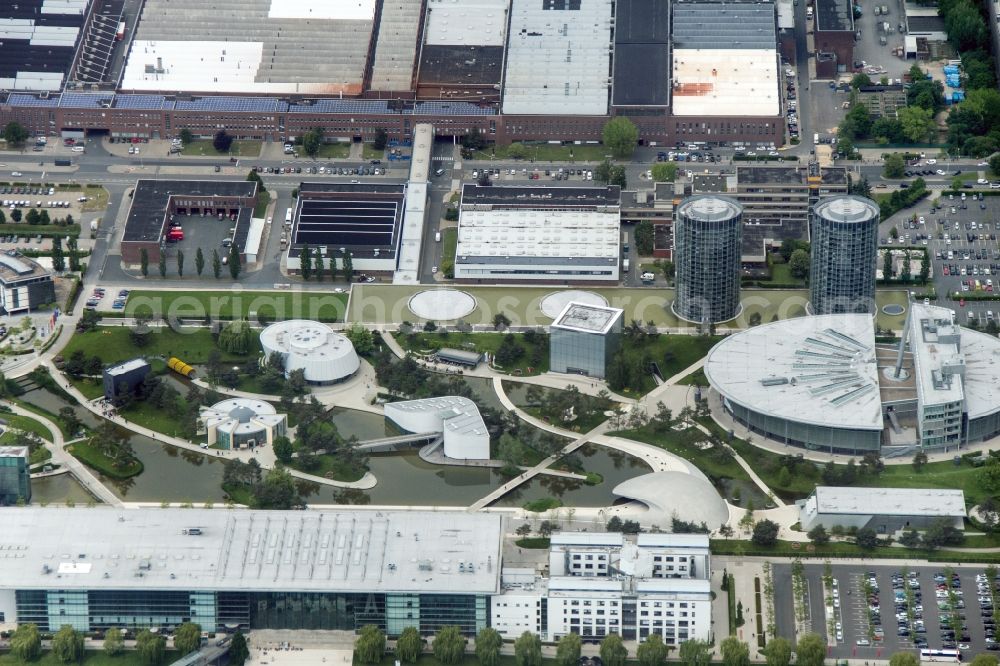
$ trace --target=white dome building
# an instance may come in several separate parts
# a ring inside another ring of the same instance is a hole
[[[328,384],[340,382],[352,376],[360,368],[360,360],[350,340],[322,323],[306,320],[290,320],[271,324],[260,333],[260,341],[264,354],[269,357],[274,351],[282,355],[286,376],[296,369],[303,369],[307,383]]]
[[[264,401],[241,398],[231,398],[201,409],[200,417],[206,428],[208,446],[216,445],[224,449],[241,449],[272,444],[275,437],[285,436],[287,427],[286,415],[277,413],[273,405]]]

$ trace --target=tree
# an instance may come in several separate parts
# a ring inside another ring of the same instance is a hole
[[[515,640],[514,649],[515,663],[519,666],[541,666],[542,659],[541,646],[541,640],[537,635],[529,631],[525,631]]]
[[[242,666],[249,656],[249,651],[244,634],[238,630],[233,636],[230,646],[228,657],[229,663],[235,666]]]
[[[503,641],[501,635],[494,629],[489,627],[485,627],[478,632],[475,642],[475,653],[477,658],[482,666],[498,666],[500,659],[500,651]]]
[[[754,525],[751,541],[756,545],[765,547],[774,545],[776,543],[779,530],[778,524],[768,519],[765,519],[758,522]]]
[[[883,176],[887,178],[903,178],[905,170],[905,162],[902,155],[898,153],[891,153],[884,158]]]
[[[902,132],[911,142],[924,142],[936,130],[936,124],[932,111],[919,106],[899,108],[897,116],[902,128]]]
[[[10,650],[12,655],[19,660],[23,662],[33,661],[39,657],[41,649],[41,640],[37,625],[29,623],[19,625],[10,638]]]
[[[606,666],[624,666],[628,655],[627,650],[622,640],[621,636],[616,633],[610,633],[601,641],[600,648],[600,656]]]
[[[19,208],[11,212],[11,218],[13,222],[17,223],[21,221],[22,217],[22,212]]]
[[[212,265],[214,277],[217,279],[219,279],[221,275],[221,270],[222,266],[221,259],[218,253],[217,249],[213,249]]]
[[[789,271],[792,276],[799,279],[804,279],[809,275],[810,265],[810,256],[808,251],[800,248],[795,250],[792,254],[789,263]]]
[[[855,89],[871,86],[873,82],[869,76],[863,72],[859,72],[853,76],[850,82],[850,86]]]
[[[351,253],[349,251],[345,253],[343,259],[343,269],[345,280],[349,283],[351,282],[353,275],[353,265]]]
[[[176,258],[178,276],[183,276],[184,262],[184,254],[182,250],[178,250]]]
[[[220,153],[224,153],[229,151],[233,141],[232,136],[227,133],[224,128],[217,131],[213,137],[213,146],[216,151]]]
[[[563,636],[557,643],[555,659],[557,666],[576,666],[580,657],[582,640],[579,635],[571,632]]]
[[[282,463],[287,465],[292,460],[293,446],[291,441],[288,437],[280,436],[274,439],[272,445],[273,451],[277,459]]]
[[[324,132],[322,128],[316,127],[304,133],[302,137],[302,146],[307,155],[314,157],[318,154],[323,143]]]
[[[995,175],[1000,175],[1000,152],[999,154],[994,155],[988,160],[990,169]]]
[[[184,128],[179,131],[178,137],[183,145],[188,145],[195,139],[193,134],[188,128]]]
[[[460,630],[457,626],[452,625],[442,627],[436,635],[432,643],[432,650],[435,658],[443,664],[454,664],[459,662],[463,658],[467,642],[466,638],[461,634]]]
[[[376,150],[385,150],[388,143],[388,131],[384,128],[377,128],[374,133],[373,140],[373,148]]]
[[[28,132],[18,121],[11,121],[6,124],[3,130],[3,138],[11,148],[23,145],[28,137]]]
[[[161,251],[159,255],[158,268],[161,278],[165,278],[167,271],[166,252]]]
[[[356,322],[343,331],[343,335],[350,340],[356,352],[360,355],[367,355],[374,351],[374,334],[362,324]]]
[[[637,144],[638,138],[638,128],[627,118],[620,115],[609,120],[604,126],[602,132],[603,141],[614,157],[621,159],[631,157]]]
[[[867,550],[874,549],[877,545],[878,540],[877,535],[873,529],[865,527],[858,530],[855,536],[856,544],[861,548]]]
[[[889,666],[919,666],[920,662],[917,656],[910,652],[897,652],[890,657]]]
[[[647,256],[652,255],[654,247],[654,231],[652,223],[648,220],[641,220],[635,227],[634,234],[636,249],[640,256]]]
[[[65,268],[65,258],[63,252],[61,237],[56,236],[52,238],[52,262],[54,270],[61,273]]]
[[[122,632],[120,629],[112,627],[105,634],[103,646],[105,654],[112,657],[120,655],[124,652],[124,641]]]
[[[324,274],[325,268],[324,263],[324,259],[323,255],[318,251],[315,258],[315,272],[316,278],[318,282],[322,282],[324,278]]]
[[[312,248],[307,244],[303,246],[303,247],[300,253],[300,272],[303,279],[307,281],[312,277]]]
[[[137,634],[136,639],[136,651],[142,662],[147,665],[154,666],[162,661],[166,648],[166,641],[165,637],[151,632],[146,628]]]
[[[148,277],[148,269],[149,259],[148,252],[146,248],[140,248],[140,272],[143,277]]]
[[[205,260],[203,251],[201,247],[196,249],[195,261],[195,265],[197,274],[199,277],[202,275],[205,265]]]
[[[825,545],[830,541],[830,537],[825,528],[821,523],[810,530],[807,535],[812,542],[817,545]]]
[[[254,344],[257,336],[247,320],[241,318],[229,322],[220,332],[217,340],[217,344],[220,349],[235,355],[247,355]]]
[[[360,628],[358,637],[355,642],[355,654],[358,661],[362,663],[370,664],[379,663],[384,656],[386,647],[386,639],[385,635],[379,627],[375,625],[366,625]]]
[[[295,480],[286,469],[275,468],[268,471],[263,481],[252,488],[251,504],[253,508],[261,509],[286,510],[302,508],[304,504],[299,494]]]
[[[230,247],[228,265],[230,274],[233,280],[238,279],[241,271],[241,260],[239,251],[235,244]]]
[[[927,464],[928,460],[927,454],[922,450],[918,450],[915,454],[913,458],[912,463],[915,471],[919,472],[922,470],[923,466]]]
[[[767,666],[789,666],[791,659],[791,644],[788,639],[781,637],[773,637],[765,646],[761,653],[765,656]]]
[[[910,549],[916,549],[920,547],[922,543],[920,535],[915,529],[911,528],[911,529],[903,532],[899,539],[899,543],[903,546]]]
[[[396,656],[401,662],[410,663],[416,662],[423,649],[423,645],[424,641],[415,627],[406,627],[397,639],[396,646]]]
[[[709,666],[711,659],[711,645],[708,641],[704,641],[695,639],[689,639],[681,643],[679,647],[679,657],[681,662],[686,666]]]
[[[636,652],[637,660],[640,666],[661,666],[665,661],[668,650],[667,646],[663,642],[662,637],[657,633],[650,633],[646,640],[639,645]]]
[[[675,180],[678,169],[678,165],[673,162],[662,162],[653,165],[651,170],[653,180],[656,182],[672,182]]]
[[[71,236],[67,240],[68,269],[75,272],[80,270],[80,266],[78,249],[76,237]],[[67,215],[67,223],[71,216]]]
[[[796,666],[823,666],[825,660],[826,650],[826,643],[818,634],[809,632],[801,635],[796,646]]]
[[[748,645],[734,636],[729,636],[721,641],[720,648],[724,666],[749,666],[750,662],[749,649]]]
[[[84,638],[82,634],[69,625],[64,625],[52,636],[51,649],[52,653],[61,661],[65,663],[80,661],[84,653]]]
[[[198,623],[184,622],[176,628],[174,636],[174,647],[183,655],[196,651],[200,648],[201,638],[201,627]]]

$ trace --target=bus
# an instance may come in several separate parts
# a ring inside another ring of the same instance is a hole
[[[291,225],[292,221],[292,215],[293,213],[292,208],[287,208],[286,211],[285,224],[287,225]]]
[[[959,650],[955,649],[922,649],[920,652],[920,660],[922,663],[929,662],[961,663],[961,654]]]

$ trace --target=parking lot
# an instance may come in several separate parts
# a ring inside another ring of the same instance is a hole
[[[980,301],[952,300],[953,294],[1000,293],[1000,246],[998,239],[997,221],[1000,217],[1000,199],[987,196],[980,199],[969,192],[963,201],[962,195],[941,196],[939,208],[933,208],[929,202],[923,202],[910,213],[917,216],[915,221],[894,219],[893,223],[883,223],[880,229],[880,245],[892,247],[925,247],[930,252],[934,285],[938,297],[935,304],[955,309],[957,322],[967,325],[974,321],[984,328],[989,321],[991,311],[994,318],[1000,317],[1000,301]],[[893,242],[890,234],[892,226],[897,228],[900,238]]]
[[[969,657],[987,650],[1000,649],[994,638],[993,598],[996,593],[996,582],[991,592],[982,567],[964,566],[949,570],[943,565],[921,566],[870,566],[865,570],[856,565],[835,565],[831,567],[836,591],[831,598],[833,617],[828,620],[826,600],[822,597],[824,566],[820,564],[805,564],[805,576],[809,595],[810,629],[825,637],[830,632],[831,656],[835,658],[884,658],[901,650],[924,649],[958,649]],[[776,585],[775,602],[779,634],[787,636],[794,623],[791,613],[791,585]],[[791,578],[791,564],[779,564],[774,567],[775,581]]]
[[[183,240],[166,243],[167,252],[168,274],[176,274],[176,256],[178,251],[183,251],[185,256],[185,274],[195,274],[195,255],[200,246],[205,257],[206,267],[206,275],[211,275],[212,267],[212,250],[218,250],[220,257],[228,259],[229,247],[226,243],[227,239],[231,239],[236,222],[226,215],[220,220],[218,215],[174,215],[173,223],[179,223],[184,235]],[[150,273],[158,269],[151,267]]]

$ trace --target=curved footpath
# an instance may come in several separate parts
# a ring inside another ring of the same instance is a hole
[[[256,457],[262,468],[269,469],[275,466],[276,461],[272,449],[264,447],[257,452],[242,450],[223,451],[203,448],[186,440],[164,434],[126,420],[117,414],[110,417],[105,416],[102,409],[89,400],[70,383],[66,382],[59,371],[46,358],[43,362],[54,376],[63,379],[65,388],[82,406],[98,416],[106,419],[132,432],[146,436],[156,441],[172,445],[205,455],[212,455],[209,451],[214,451],[217,457],[225,457],[247,461]],[[341,488],[360,489],[370,489],[378,483],[376,477],[369,472],[356,482],[341,482],[309,474],[288,468],[289,473],[294,477],[325,485]]]
[[[65,468],[96,498],[112,506],[123,506],[122,501],[96,477],[90,469],[65,450],[66,443],[58,426],[48,418],[25,409],[15,404],[4,402],[14,414],[30,417],[46,426],[52,434],[54,441],[45,443],[52,454],[51,460]]]

